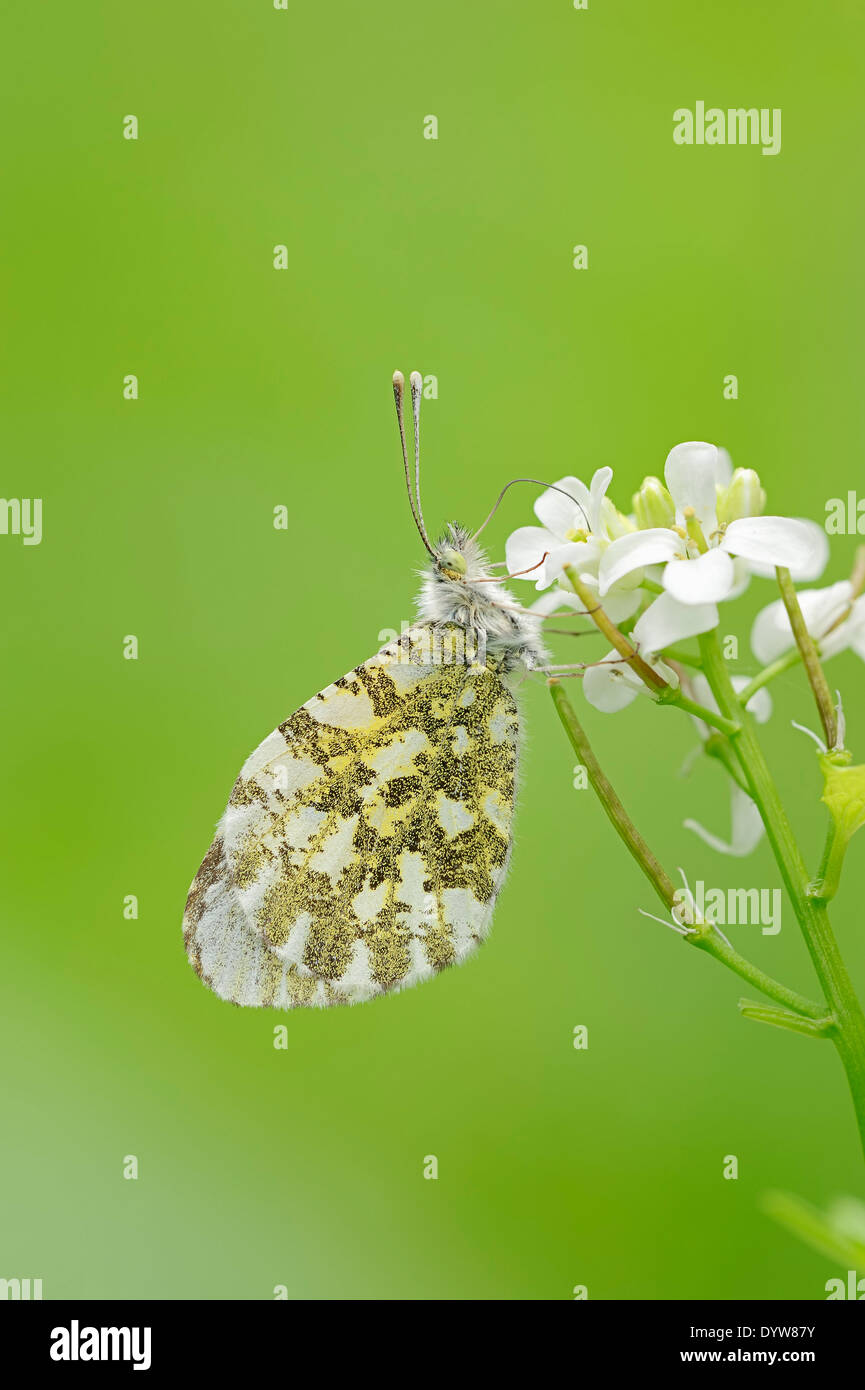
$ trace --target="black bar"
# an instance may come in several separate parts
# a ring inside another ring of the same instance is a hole
[[[398,1317],[384,1311],[370,1318],[366,1303],[356,1315],[349,1306],[307,1302],[293,1308],[283,1302],[83,1301],[7,1302],[2,1314],[4,1365],[18,1361],[26,1377],[34,1369],[58,1377],[123,1373],[158,1376],[187,1367],[224,1376],[287,1372],[320,1355],[332,1373],[379,1363],[384,1354],[395,1373],[403,1346],[408,1357],[407,1370],[421,1354],[425,1372],[440,1358],[444,1368],[462,1358],[457,1344],[471,1327],[472,1363],[489,1357],[492,1364],[527,1341],[539,1355],[537,1316],[545,1321],[543,1363],[557,1346],[564,1347],[569,1368],[663,1371],[675,1366],[696,1371],[712,1365],[734,1372],[740,1367],[801,1365],[821,1374],[857,1363],[865,1329],[861,1312],[832,1301],[667,1302],[573,1302],[563,1306],[535,1304],[529,1318],[511,1315],[494,1343],[484,1337],[482,1324],[509,1304],[490,1303],[469,1322],[413,1313],[413,1304],[404,1302]],[[88,1359],[94,1349],[100,1359]]]

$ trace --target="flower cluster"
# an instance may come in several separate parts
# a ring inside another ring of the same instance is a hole
[[[676,661],[675,644],[718,627],[720,605],[744,592],[753,576],[774,577],[777,566],[788,570],[793,580],[806,583],[819,579],[829,558],[825,529],[811,520],[764,514],[766,495],[754,470],[733,467],[726,451],[701,441],[675,445],[665,461],[664,478],[646,477],[626,514],[607,496],[614,473],[607,466],[596,471],[588,486],[575,476],[561,478],[538,498],[533,509],[540,525],[518,528],[507,540],[506,559],[509,576],[533,583],[541,593],[531,610],[545,616],[564,610],[586,613],[589,595],[627,638],[643,662],[672,688],[686,683],[688,697],[718,712],[703,676],[684,673]],[[857,598],[850,580],[819,589],[806,589],[798,594],[804,619],[824,659],[850,646],[865,660],[865,597]],[[584,667],[582,685],[587,701],[601,711],[616,712],[650,690],[634,666],[615,649]],[[764,666],[782,659],[794,646],[794,637],[783,601],[777,600],[759,613],[750,636],[753,653]],[[749,853],[761,835],[761,821],[747,793],[734,784],[731,840],[724,842],[692,821],[686,823],[714,847],[732,854]],[[759,721],[769,717],[772,705],[765,689],[756,689],[747,706]],[[711,729],[697,721],[701,738],[708,739]],[[748,678],[736,677],[737,689],[748,687]]]
[[[754,574],[765,576],[784,565],[797,581],[812,581],[820,576],[828,559],[828,541],[823,528],[809,520],[762,514],[766,496],[753,469],[733,469],[726,451],[704,442],[690,442],[676,445],[667,457],[663,479],[648,476],[634,497],[631,514],[623,514],[606,495],[613,475],[610,467],[597,470],[588,487],[576,477],[564,477],[538,497],[534,510],[541,525],[518,528],[507,540],[506,558],[509,575],[535,582],[536,589],[547,591],[532,609],[543,614],[584,607],[574,591],[574,577],[595,593],[611,621],[618,624],[637,617],[630,636],[642,657],[667,679],[678,679],[661,654],[677,642],[715,628],[719,622],[718,604],[742,594]],[[589,702],[603,711],[619,711],[646,687],[612,652],[585,672],[584,691]],[[771,648],[777,655],[794,640],[788,624],[785,632],[783,606],[774,604],[759,620],[754,634],[761,653]],[[843,610],[842,585],[818,592],[809,610],[823,632]],[[858,619],[857,639],[865,648],[865,611]]]

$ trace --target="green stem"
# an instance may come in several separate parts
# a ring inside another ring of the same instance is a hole
[[[707,724],[719,730],[730,738],[734,738],[739,732],[741,726],[739,722],[728,719],[724,716],[703,706],[687,697],[679,688],[668,687],[658,695],[658,703],[672,705],[698,718]]]
[[[553,679],[548,683],[557,712],[568,737],[583,766],[608,818],[664,905],[671,911],[681,908],[682,899],[672,880],[633,823],[601,767],[563,687]],[[710,955],[766,995],[796,1013],[812,1019],[822,1019],[826,1013],[825,1005],[816,1003],[781,984],[738,953],[708,922],[699,922],[683,937],[688,943]]]
[[[841,872],[849,841],[844,835],[839,833],[834,819],[830,819],[823,854],[817,876],[809,887],[809,896],[822,903],[827,903],[835,896],[840,885]]]
[[[698,670],[702,670],[702,662],[699,657],[690,653],[683,652],[675,648],[667,648],[661,655],[666,662],[675,661],[683,665],[694,668]]]
[[[750,794],[749,786],[742,772],[732,748],[730,741],[718,734],[712,734],[706,741],[703,746],[705,754],[721,762],[731,777],[743,791]]]
[[[553,701],[562,724],[574,750],[585,767],[591,784],[613,826],[665,905],[671,909],[676,901],[676,887],[632,821],[597,760],[586,735],[562,685],[553,678],[548,683]]]
[[[705,951],[748,983],[787,1009],[810,1019],[825,1019],[827,1011],[825,1003],[818,1003],[789,988],[769,975],[734,949],[712,929],[710,924],[702,924],[705,934],[701,934],[700,929],[686,938],[697,948]]]
[[[581,599],[585,606],[588,615],[617,651],[651,691],[656,694],[667,688],[667,682],[645,662],[636,649],[612,622],[604,611],[596,594],[582,582],[572,566],[565,566],[564,571],[574,591]]]
[[[837,1027],[833,1037],[848,1079],[862,1143],[865,1150],[865,1018],[831,928],[825,904],[809,895],[809,874],[756,735],[751,717],[742,709],[719,647],[716,632],[700,637],[705,673],[718,706],[729,718],[741,718],[742,729],[733,746],[748,783],[750,793],[761,812],[771,846],[802,931],[816,973]]]
[[[691,700],[677,687],[671,685],[652,668],[639,654],[638,650],[609,618],[593,591],[582,582],[572,566],[565,566],[564,571],[574,591],[585,605],[587,614],[623,659],[640,678],[659,703],[671,704],[699,718],[730,736],[734,736],[738,731],[738,723],[704,707]]]
[[[768,665],[753,678],[739,693],[739,700],[742,705],[746,706],[754,694],[776,677],[798,664],[801,659],[801,654],[797,646],[793,646],[789,651]]]
[[[817,652],[816,644],[806,625],[792,580],[789,569],[778,566],[776,572],[783,601],[800,654],[813,692],[824,731],[827,751],[836,748],[838,732],[837,716],[830,689]]]
[[[830,1037],[834,1029],[834,1021],[831,1017],[817,1018],[803,1018],[801,1014],[773,1006],[741,999],[739,1003],[739,1010],[742,1017],[785,1029],[818,1039],[825,1039]]]

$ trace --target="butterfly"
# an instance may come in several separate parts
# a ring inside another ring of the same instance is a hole
[[[405,377],[397,371],[393,384],[408,496],[416,528],[428,553],[414,626],[305,703],[264,739],[243,765],[209,849],[190,888],[184,918],[184,940],[190,961],[202,981],[218,996],[235,1004],[278,1008],[354,1004],[419,983],[471,955],[486,937],[510,858],[521,721],[513,693],[514,679],[545,661],[539,620],[521,608],[489,569],[475,535],[452,523],[438,543],[430,543],[421,510],[419,454],[421,375],[410,374],[415,468],[412,486],[403,411]]]

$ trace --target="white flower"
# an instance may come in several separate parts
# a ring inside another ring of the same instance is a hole
[[[564,477],[540,496],[533,507],[541,527],[523,527],[511,534],[506,543],[506,564],[510,576],[533,580],[539,591],[558,583],[565,592],[553,600],[539,600],[533,610],[547,614],[567,606],[584,612],[584,606],[566,586],[565,567],[573,567],[580,579],[597,593],[598,587],[598,569],[602,555],[613,540],[629,531],[632,525],[606,497],[613,470],[606,467],[595,471],[589,488],[574,476]],[[633,574],[617,587],[604,606],[612,622],[619,624],[638,610],[643,596],[637,591],[642,574]]]
[[[865,661],[865,596],[852,600],[852,586],[848,579],[823,588],[800,591],[797,596],[807,628],[818,644],[821,656],[826,659],[850,647]],[[794,638],[784,603],[780,599],[766,606],[756,617],[751,632],[751,648],[758,660],[766,666],[794,646]]]
[[[711,833],[695,820],[687,819],[683,822],[684,828],[692,830],[708,845],[719,853],[736,857],[744,857],[753,852],[762,837],[764,828],[758,808],[750,796],[734,781],[731,785],[731,839],[726,841]]]
[[[538,498],[534,505],[534,511],[542,525],[538,527],[523,527],[511,534],[506,543],[507,568],[510,575],[534,580],[538,590],[547,588],[562,575],[565,565],[596,570],[600,553],[601,529],[601,508],[612,477],[612,468],[596,470],[589,489],[577,478],[570,476],[561,479]]]
[[[718,610],[714,604],[682,605],[668,592],[657,598],[645,611],[634,626],[631,639],[640,656],[672,685],[678,685],[677,674],[658,657],[658,653],[675,642],[711,630],[719,623]],[[649,693],[641,679],[614,649],[597,664],[587,667],[583,680],[583,689],[586,699],[596,708],[605,712],[615,712],[627,706],[641,693]]]
[[[692,605],[717,602],[734,596],[745,589],[752,571],[780,565],[789,568],[794,577],[814,577],[821,572],[828,552],[825,532],[813,522],[776,516],[744,516],[719,527],[717,512],[719,493],[723,496],[731,481],[730,462],[724,451],[704,442],[689,442],[675,446],[666,459],[665,482],[676,506],[676,525],[632,532],[610,542],[601,556],[598,573],[600,596],[645,566],[664,563],[662,582],[666,590],[682,603]],[[699,536],[706,548],[701,550]],[[749,490],[756,497],[758,489]]]

